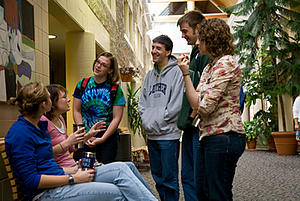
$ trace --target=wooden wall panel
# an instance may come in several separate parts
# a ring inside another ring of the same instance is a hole
[[[11,125],[12,125],[17,118],[19,114],[16,106],[11,106],[4,102],[0,102],[0,137],[4,137],[6,134]]]

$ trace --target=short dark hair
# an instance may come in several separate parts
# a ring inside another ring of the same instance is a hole
[[[197,10],[193,10],[186,13],[186,14],[179,18],[178,23],[177,21],[177,26],[179,26],[184,23],[188,23],[188,24],[194,31],[196,28],[198,23],[199,25],[205,18],[201,12]]]
[[[166,35],[159,35],[161,36],[156,36],[158,37],[154,38],[152,42],[155,43],[159,43],[164,45],[166,50],[166,51],[170,51],[172,52],[173,47],[173,43],[171,39]]]

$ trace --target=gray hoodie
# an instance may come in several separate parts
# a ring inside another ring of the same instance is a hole
[[[157,71],[157,67],[155,64],[154,68],[147,73],[141,93],[138,106],[142,121],[143,127],[150,140],[174,140],[180,138],[180,131],[177,126],[177,117],[179,112],[181,108],[183,91],[183,77],[181,72],[177,64],[177,60],[173,55],[169,59],[167,66],[166,65],[158,75]]]

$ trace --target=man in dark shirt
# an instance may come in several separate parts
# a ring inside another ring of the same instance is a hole
[[[181,178],[184,194],[185,200],[192,201],[198,200],[197,195],[197,191],[196,187],[199,188],[199,180],[201,180],[201,175],[197,172],[199,164],[199,157],[198,152],[200,144],[199,141],[199,129],[192,125],[193,120],[190,116],[192,112],[192,110],[184,92],[182,106],[178,116],[177,124],[179,129],[183,130],[182,143],[182,161]],[[209,61],[209,57],[206,55],[201,55],[198,49],[195,45],[197,38],[197,28],[201,22],[205,19],[201,12],[193,10],[187,13],[178,20],[177,26],[180,26],[180,30],[182,33],[182,38],[186,38],[188,45],[194,45],[190,57],[190,63],[189,68],[190,72],[190,76],[194,86],[196,88],[199,82],[203,69],[207,65]]]

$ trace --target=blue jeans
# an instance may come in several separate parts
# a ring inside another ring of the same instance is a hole
[[[122,162],[124,163],[130,168],[133,173],[138,179],[138,180],[142,182],[142,185],[143,183],[145,187],[152,193],[151,189],[150,188],[143,178],[142,176],[134,164],[135,163],[129,162]]]
[[[159,194],[161,201],[178,201],[179,197],[178,171],[179,144],[179,140],[148,140],[148,147],[149,153],[150,165],[152,176],[156,184],[156,188]]]
[[[131,201],[138,200],[149,200],[158,201],[154,196],[147,188],[139,178],[135,176],[135,173],[138,172],[135,167],[128,163],[115,162],[113,163],[107,164],[96,168],[96,174],[93,182],[83,183],[71,185],[66,185],[64,186],[46,190],[39,200],[44,200],[48,201],[53,200],[76,201],[80,201],[84,200],[91,201],[97,200],[106,201],[123,201],[127,200]],[[130,167],[136,170],[131,171],[129,167]]]
[[[181,175],[181,179],[184,195],[185,200],[190,201],[196,201],[198,200],[197,195],[196,184],[196,180],[200,178],[198,177],[199,169],[199,149],[200,145],[199,140],[199,129],[197,128],[193,128],[189,129],[185,129],[182,138],[182,162]]]
[[[232,187],[233,179],[235,174],[235,170],[238,160],[244,151],[245,147],[246,140],[244,134],[240,134],[233,132],[226,132],[228,133],[219,134],[211,136],[204,137],[200,142],[200,167],[198,171],[200,172],[198,181],[199,189],[198,196],[199,200],[222,201],[232,201]]]

